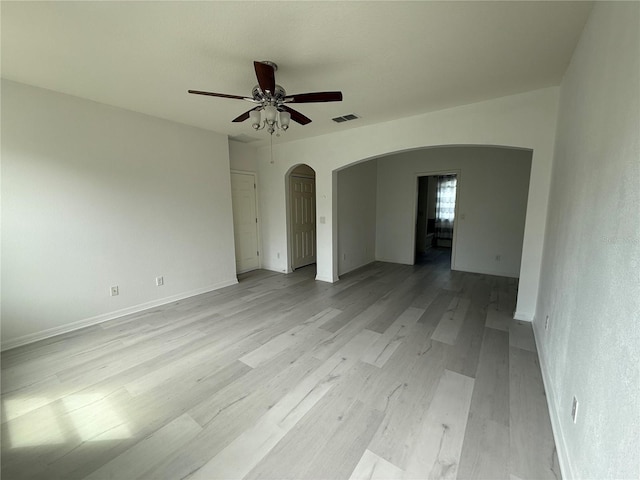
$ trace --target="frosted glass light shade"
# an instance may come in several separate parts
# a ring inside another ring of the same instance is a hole
[[[290,122],[291,114],[288,112],[284,111],[279,113],[280,123],[281,126],[283,130],[284,130],[288,129]]]
[[[250,118],[252,126],[255,128],[259,126],[261,118],[260,111],[256,111],[254,110],[249,113]]]
[[[272,105],[267,105],[264,110],[267,123],[271,125],[271,124],[275,123],[277,116],[278,113],[276,107]]]

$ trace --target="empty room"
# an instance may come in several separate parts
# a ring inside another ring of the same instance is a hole
[[[639,479],[640,471],[640,1],[485,1],[403,1],[17,2],[0,2],[1,362],[1,474],[3,479],[225,479],[377,480],[406,479]]]

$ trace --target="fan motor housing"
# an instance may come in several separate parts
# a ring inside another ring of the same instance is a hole
[[[282,100],[286,97],[286,92],[284,88],[280,85],[276,85],[274,93],[269,97],[266,96],[259,86],[260,85],[254,85],[252,92],[252,97],[257,101],[262,102],[269,99],[274,100]]]

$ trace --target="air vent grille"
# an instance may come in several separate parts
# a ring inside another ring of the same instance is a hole
[[[341,116],[333,118],[332,119],[334,122],[339,123],[354,120],[360,117],[355,114],[351,113],[353,114],[348,114]]]

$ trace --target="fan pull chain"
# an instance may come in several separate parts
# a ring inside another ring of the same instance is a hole
[[[273,137],[274,136],[270,135],[270,158],[271,156],[270,163],[273,164],[274,164],[273,155]]]

